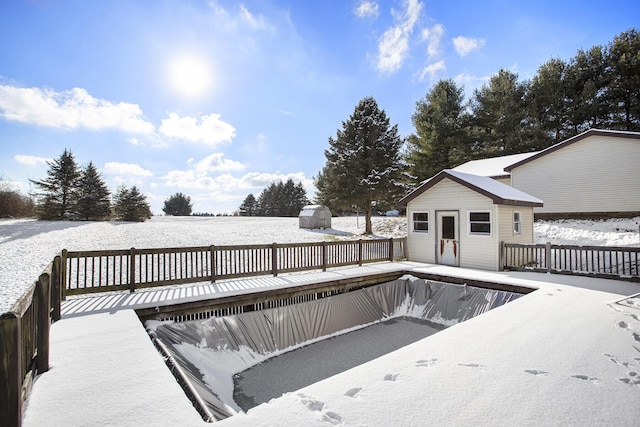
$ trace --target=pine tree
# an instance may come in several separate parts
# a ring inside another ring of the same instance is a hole
[[[123,185],[118,187],[118,188],[114,197],[113,210],[113,218],[118,221],[122,221],[143,222],[147,219],[151,218],[151,212],[145,196],[140,193],[139,189],[135,186],[131,187],[130,189]]]
[[[253,194],[249,194],[242,203],[239,208],[239,216],[253,216],[257,215],[257,201]]]
[[[65,149],[61,156],[57,159],[47,163],[49,167],[47,171],[47,179],[40,181],[29,180],[41,191],[34,194],[38,198],[37,207],[37,214],[40,219],[60,220],[61,219],[74,219],[77,215],[76,210],[78,182],[82,175],[70,150]]]
[[[398,134],[397,125],[391,126],[385,111],[380,109],[374,98],[368,97],[360,101],[347,121],[342,122],[342,129],[337,130],[336,138],[329,137],[330,148],[325,151],[327,162],[316,182],[318,190],[317,200],[331,208],[347,208],[353,205],[365,212],[366,234],[372,234],[371,218],[374,203],[397,199],[404,188],[401,182],[406,165],[400,155],[403,141]]]
[[[428,179],[443,169],[452,168],[466,161],[470,154],[468,131],[468,120],[463,97],[463,88],[459,86],[451,79],[439,81],[425,97],[416,103],[416,110],[411,119],[417,132],[408,138],[408,146],[407,161],[410,165],[409,170],[410,175],[418,182]]]
[[[79,182],[77,208],[77,214],[80,220],[103,220],[108,218],[110,214],[110,192],[93,163],[91,161],[83,170]]]
[[[190,216],[192,212],[192,207],[191,198],[187,196],[180,192],[179,192],[169,197],[164,203],[163,211],[166,215],[173,216]]]
[[[474,91],[474,96],[471,104],[474,116],[476,128],[474,136],[482,148],[483,155],[487,157],[514,154],[527,151],[526,147],[530,138],[525,100],[527,85],[517,81],[517,75],[502,68],[498,73],[492,76],[488,83],[481,88]]]

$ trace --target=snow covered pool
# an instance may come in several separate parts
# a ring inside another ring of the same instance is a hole
[[[185,388],[205,419],[216,420],[223,419],[259,404],[361,364],[518,298],[518,293],[434,281],[406,275],[396,280],[325,298],[292,305],[203,320],[170,323],[146,322],[147,327],[161,349],[167,353]]]

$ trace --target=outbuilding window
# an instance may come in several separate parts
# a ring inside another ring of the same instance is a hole
[[[476,235],[491,235],[491,215],[490,211],[470,211],[469,214],[469,234]]]
[[[513,229],[514,235],[519,234],[521,234],[521,216],[520,212],[513,212]]]
[[[412,217],[413,215],[413,226],[412,230],[415,232],[423,232],[428,233],[429,229],[429,216],[428,212],[413,212]]]

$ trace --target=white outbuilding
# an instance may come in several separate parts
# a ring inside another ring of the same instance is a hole
[[[480,176],[449,170],[444,170],[425,182],[398,202],[398,206],[407,209],[408,230],[407,237],[407,258],[411,261],[448,265],[496,271],[500,269],[500,242],[530,244],[534,242],[533,229],[533,208],[543,206],[542,200],[485,176]]]
[[[331,218],[332,216],[329,208],[322,205],[307,205],[300,210],[299,217],[299,228],[312,229],[326,229],[331,228]]]

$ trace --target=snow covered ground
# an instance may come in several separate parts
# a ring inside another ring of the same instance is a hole
[[[350,239],[363,237],[364,229],[364,217],[340,217],[332,219],[332,230],[307,230],[298,228],[298,218],[226,217],[154,217],[145,223],[44,221],[28,220],[0,220],[0,313],[7,311],[15,301],[62,249],[75,250],[124,249],[133,247],[142,248],[216,245],[309,242],[336,239]],[[544,243],[621,246],[640,246],[640,217],[628,219],[613,219],[605,221],[561,221],[536,222],[534,229],[536,242]],[[407,218],[377,217],[373,219],[374,235],[381,237],[405,237],[407,232]]]
[[[222,425],[519,425],[640,425],[637,403],[640,399],[640,299],[623,297],[640,291],[639,284],[600,279],[517,272],[496,273],[428,265],[412,266],[420,271],[529,286],[540,289],[525,297],[346,372],[291,393],[223,421]],[[150,342],[133,310],[115,307],[107,311],[64,318],[52,326],[51,370],[36,379],[25,416],[25,425],[206,425],[195,412]],[[317,231],[299,230],[296,218],[154,218],[144,224],[19,221],[0,220],[0,312],[4,312],[61,249],[80,250],[115,248],[314,241],[358,237],[364,229],[363,218],[333,218],[333,230]],[[639,217],[631,219],[590,222],[564,221],[537,223],[535,229],[537,242],[594,245],[640,246]],[[382,237],[406,235],[406,219],[375,218],[374,233]],[[73,403],[60,406],[60,398]]]

